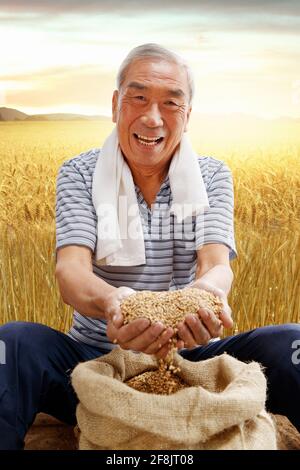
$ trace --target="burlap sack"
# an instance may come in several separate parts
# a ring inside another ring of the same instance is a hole
[[[127,351],[117,348],[110,353],[97,359],[79,364],[72,373],[72,383],[80,402],[77,408],[77,418],[80,431],[79,448],[83,450],[114,449],[153,449],[276,449],[276,438],[274,425],[270,416],[265,412],[266,380],[258,363],[245,364],[226,354],[205,361],[193,362],[185,360],[176,353],[175,362],[181,369],[180,376],[192,386],[168,396],[142,393],[127,386],[124,381],[136,375],[156,367],[156,360],[148,355]]]

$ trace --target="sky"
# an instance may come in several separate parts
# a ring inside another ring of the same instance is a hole
[[[300,0],[164,0],[109,0],[0,0],[0,106],[12,107],[31,114],[51,112],[67,112],[111,115],[111,96],[115,86],[116,73],[121,62],[133,47],[148,42],[159,43],[183,56],[194,71],[196,91],[193,107],[195,113],[223,114],[240,113],[273,119],[284,116],[300,118]]]

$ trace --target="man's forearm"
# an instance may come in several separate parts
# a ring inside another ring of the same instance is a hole
[[[202,284],[200,282],[206,282],[222,290],[227,296],[230,291],[233,279],[233,274],[231,269],[228,265],[218,264],[208,270],[205,274],[201,275],[201,273],[196,273],[195,280],[192,285]]]
[[[105,302],[108,295],[116,289],[98,277],[91,271],[81,269],[77,266],[73,266],[71,262],[69,266],[61,271],[57,271],[56,275],[63,300],[66,304],[73,306],[77,311],[84,315],[94,318],[105,318]]]

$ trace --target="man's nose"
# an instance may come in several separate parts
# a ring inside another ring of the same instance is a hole
[[[163,125],[163,121],[162,119],[160,110],[158,105],[153,103],[153,104],[148,106],[146,110],[144,112],[142,118],[141,116],[142,123],[146,125],[148,127],[158,127]]]

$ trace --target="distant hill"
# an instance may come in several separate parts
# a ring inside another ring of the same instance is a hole
[[[91,115],[93,116],[86,115],[67,113],[59,113],[41,114],[31,115],[24,113],[12,108],[0,107],[0,121],[59,121],[63,120],[67,121],[80,120],[110,120],[110,118],[106,116],[100,115]]]
[[[28,115],[24,113],[12,108],[0,107],[0,121],[8,121],[21,120],[25,120],[28,116]]]

